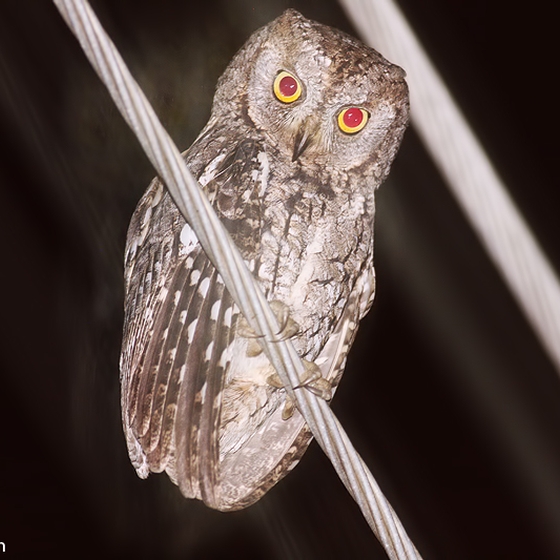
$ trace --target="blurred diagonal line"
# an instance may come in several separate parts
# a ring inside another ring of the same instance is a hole
[[[560,284],[555,272],[507,191],[480,144],[402,13],[393,0],[341,0],[354,24],[366,42],[378,49],[393,62],[406,69],[410,90],[412,122],[473,227],[536,333],[548,355],[560,374]]]

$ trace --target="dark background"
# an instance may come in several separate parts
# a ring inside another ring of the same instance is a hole
[[[0,236],[1,242],[0,541],[6,543],[7,557],[35,557],[50,551],[61,557],[103,557],[320,559],[384,558],[384,553],[318,447],[313,444],[299,466],[258,503],[244,511],[224,515],[182,497],[164,475],[138,480],[129,462],[120,425],[118,361],[122,323],[122,260],[127,224],[136,203],[154,172],[51,2],[4,0],[0,8]],[[560,384],[556,373],[411,128],[388,181],[379,192],[376,253],[378,291],[373,309],[363,324],[333,407],[425,559],[560,559]],[[555,267],[559,269],[557,155],[557,47],[553,51],[552,5],[535,2],[519,10],[504,0],[481,1],[403,0],[400,4],[453,91]],[[185,1],[95,1],[92,5],[179,147],[185,150],[207,120],[216,79],[250,33],[292,5],[310,18],[353,32],[336,1],[208,0],[194,7]]]

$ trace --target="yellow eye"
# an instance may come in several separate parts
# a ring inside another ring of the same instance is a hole
[[[354,134],[362,130],[365,126],[369,118],[369,113],[364,109],[357,107],[351,107],[341,111],[339,114],[337,119],[339,128],[345,133],[350,134]]]
[[[273,88],[275,96],[282,102],[288,104],[293,102],[300,98],[302,91],[301,85],[295,76],[285,71],[281,71],[274,80]]]

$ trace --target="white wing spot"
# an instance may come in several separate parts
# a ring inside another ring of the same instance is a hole
[[[224,316],[224,325],[227,327],[231,327],[232,321],[232,317],[233,309],[234,308],[230,307],[225,311]]]
[[[183,364],[181,368],[180,367],[179,378],[179,382],[182,382],[184,377],[184,375],[186,371],[186,364]]]
[[[206,297],[210,283],[210,279],[207,277],[201,282],[199,286],[198,291],[203,298]]]
[[[137,239],[137,245],[140,246],[144,243],[148,234],[149,228],[149,224],[141,228],[140,235]]]
[[[214,341],[212,341],[208,346],[205,355],[205,359],[206,361],[210,361],[212,354],[214,343]]]
[[[163,184],[159,183],[157,188],[154,192],[153,197],[151,204],[152,209],[153,208],[157,206],[161,200],[163,196],[164,188],[163,189]]]
[[[197,181],[203,186],[207,185],[215,176],[219,165],[226,157],[226,153],[224,152],[216,157],[215,159],[210,162],[201,175]]]
[[[201,275],[200,271],[196,270],[193,270],[190,277],[189,283],[191,286],[197,283]]]
[[[216,321],[218,317],[220,308],[221,306],[221,300],[217,300],[212,306],[210,316],[211,320]]]
[[[188,326],[187,331],[187,340],[189,344],[192,342],[195,333],[198,320],[199,319],[194,319],[192,323]]]
[[[181,295],[181,291],[179,290],[178,289],[175,293],[174,298],[174,305],[177,305],[180,299]]]
[[[195,247],[196,247],[198,243],[198,239],[194,231],[188,224],[185,224],[182,229],[180,235],[180,241],[184,246],[184,250],[188,253],[192,252]]]
[[[186,319],[187,312],[186,310],[182,310],[179,317],[179,322],[182,324],[184,324]]]
[[[207,380],[203,385],[199,392],[201,405],[203,403],[204,403],[207,387]]]
[[[161,301],[165,300],[168,294],[168,290],[166,287],[162,287],[161,292],[160,290],[159,298],[157,298]]]
[[[295,461],[291,463],[290,464],[287,468],[288,471],[290,471],[294,469],[297,465],[299,462],[300,461]]]
[[[150,220],[152,213],[152,206],[148,207],[142,218],[141,224],[141,228],[144,229],[148,224]]]
[[[233,343],[226,348],[225,348],[220,357],[218,364],[219,367],[225,368],[227,364],[231,361],[232,357]]]

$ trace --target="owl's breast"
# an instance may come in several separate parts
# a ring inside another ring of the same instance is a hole
[[[294,193],[284,188],[266,193],[263,206],[264,215],[260,254],[255,272],[269,300],[279,300],[289,306],[293,317],[300,327],[300,335],[294,342],[301,355],[307,359],[314,359],[318,354],[343,314],[353,288],[364,267],[372,267],[373,227],[373,218],[365,201],[357,195],[340,197],[330,193],[326,196],[308,189],[301,188]]]

